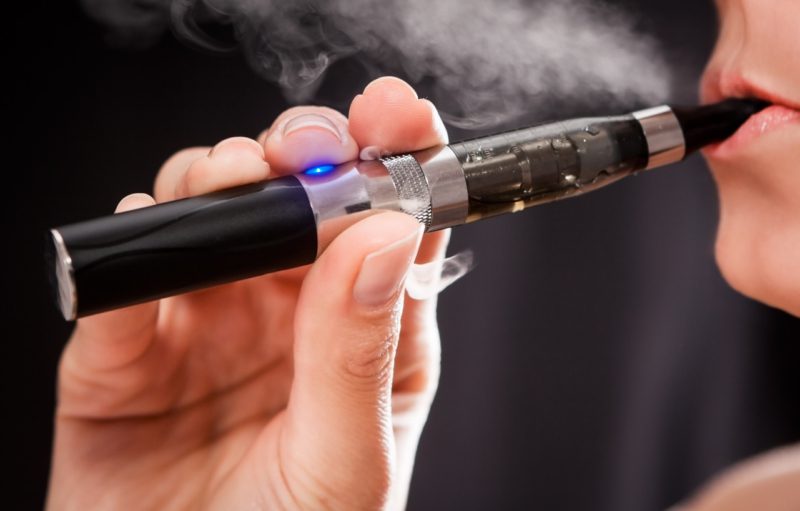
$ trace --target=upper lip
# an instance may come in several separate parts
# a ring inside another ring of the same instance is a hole
[[[757,84],[756,80],[751,80],[745,77],[744,73],[736,72],[722,72],[710,70],[703,79],[701,90],[702,103],[713,103],[729,98],[755,98],[765,100],[771,103],[794,109],[800,110],[800,104],[791,101],[776,94]]]

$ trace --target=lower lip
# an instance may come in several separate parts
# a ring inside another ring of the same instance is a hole
[[[732,155],[760,137],[787,124],[800,123],[800,111],[778,105],[772,105],[752,116],[729,138],[719,143],[707,146],[703,151],[705,155],[709,157],[720,158]]]

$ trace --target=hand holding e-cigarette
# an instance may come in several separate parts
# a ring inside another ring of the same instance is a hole
[[[404,299],[404,279],[412,263],[443,259],[449,231],[422,235],[422,227],[414,218],[400,213],[378,213],[356,223],[339,235],[313,265],[81,318],[62,358],[53,467],[49,497],[50,507],[81,509],[93,506],[122,509],[212,508],[217,509],[283,508],[312,508],[374,509],[387,499],[401,508],[406,496],[416,446],[438,378],[439,345],[435,314],[435,297],[425,300]],[[285,111],[259,139],[232,138],[213,147],[183,150],[167,161],[156,179],[154,198],[140,193],[122,199],[119,212],[301,171],[316,164],[354,161],[362,150],[413,151],[446,143],[446,132],[433,106],[398,79],[375,80],[352,104],[349,119],[327,108],[301,107]]]

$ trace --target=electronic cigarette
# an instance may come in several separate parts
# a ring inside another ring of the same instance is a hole
[[[338,233],[375,210],[394,210],[412,215],[430,231],[467,223],[592,191],[636,172],[676,162],[705,145],[728,138],[750,116],[766,106],[762,101],[734,98],[712,105],[689,108],[656,107],[620,116],[573,119],[530,127],[383,159],[317,167],[305,172],[51,229],[50,252],[60,308],[66,320],[205,287],[308,264],[314,261]]]

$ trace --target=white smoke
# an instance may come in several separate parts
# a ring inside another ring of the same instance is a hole
[[[598,102],[613,105],[638,105],[662,102],[669,96],[670,75],[654,39],[635,30],[636,19],[617,8],[596,1],[580,0],[285,0],[82,0],[89,14],[109,26],[116,39],[144,44],[156,40],[169,26],[179,38],[206,49],[225,49],[235,42],[258,73],[279,85],[291,102],[311,101],[331,64],[345,58],[359,59],[369,77],[392,73],[410,80],[438,105],[449,125],[467,128],[507,123],[542,105],[551,112],[558,104]],[[211,25],[230,27],[234,41],[220,42],[204,30]],[[352,85],[354,95],[364,84],[362,79]]]
[[[426,300],[438,294],[471,271],[475,267],[473,251],[465,250],[443,259],[421,264],[413,264],[409,272],[406,282],[406,293],[415,300]]]

